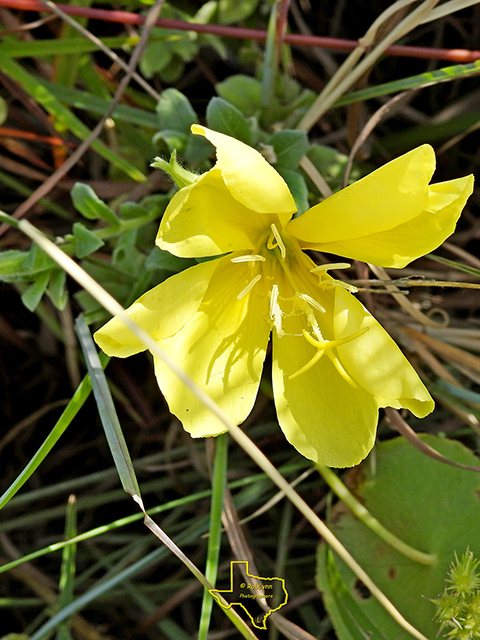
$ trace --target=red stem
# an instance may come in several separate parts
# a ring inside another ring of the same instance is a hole
[[[262,42],[266,41],[266,31],[220,25],[191,23],[186,21],[160,18],[157,22],[157,26],[169,29],[207,33],[227,37],[256,40]],[[394,45],[386,49],[385,53],[395,56],[434,59],[468,63],[480,59],[480,51],[459,49],[448,49]],[[57,4],[58,8],[62,10],[69,15],[125,24],[140,25],[144,23],[144,16],[128,12],[69,5]],[[316,47],[341,51],[350,51],[359,45],[357,41],[326,37],[287,33],[284,37],[285,42],[294,45]],[[27,11],[48,12],[47,8],[35,0],[0,0],[0,6],[8,7],[13,9]]]

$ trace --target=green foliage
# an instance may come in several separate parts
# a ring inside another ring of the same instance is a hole
[[[208,104],[206,112],[206,119],[208,127],[215,130],[235,138],[249,145],[252,145],[252,132],[249,123],[240,110],[228,102],[218,97],[214,97]]]
[[[471,551],[467,549],[460,559],[455,555],[455,559],[449,569],[449,574],[446,580],[448,584],[442,595],[432,601],[437,607],[437,612],[435,618],[440,624],[440,633],[448,628],[448,633],[444,634],[449,638],[460,640],[478,640],[480,636],[480,574],[478,570],[480,561],[474,557]]]
[[[401,437],[377,444],[375,468],[367,461],[362,464],[355,475],[351,477],[350,489],[370,513],[399,538],[423,552],[436,554],[438,561],[433,565],[419,564],[396,551],[340,505],[333,510],[330,527],[359,563],[407,620],[428,637],[435,637],[438,627],[433,620],[435,613],[431,600],[444,586],[446,572],[454,554],[470,546],[475,554],[480,554],[478,535],[480,528],[480,514],[478,508],[480,481],[478,474],[442,464],[426,456]],[[340,640],[358,640],[358,632],[351,629],[350,619],[363,620],[359,627],[361,634],[380,633],[380,637],[406,639],[411,637],[398,626],[382,607],[334,554],[329,555],[322,544],[319,550],[317,580],[319,588],[326,594],[326,605]],[[460,443],[425,434],[422,440],[448,458],[464,465],[478,465],[478,458]],[[468,569],[475,571],[476,567],[472,561]],[[361,619],[355,612],[361,612]]]

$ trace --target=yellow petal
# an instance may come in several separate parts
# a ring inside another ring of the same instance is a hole
[[[428,184],[435,167],[435,158],[433,150],[429,145],[423,145],[388,163],[360,180],[328,198],[289,223],[286,229],[305,243],[332,243],[357,238],[391,229],[416,217],[426,209],[428,197]]]
[[[233,264],[228,256],[215,261],[218,265],[202,304],[187,324],[172,337],[161,341],[161,346],[194,381],[215,400],[232,421],[237,424],[243,422],[250,412],[257,396],[270,329],[268,321],[268,297],[262,289],[261,279],[251,290],[239,300],[237,296],[243,292],[251,280],[250,264]],[[163,362],[156,360],[155,369],[159,385],[171,410],[180,420],[187,431],[194,437],[217,435],[225,431],[225,426],[203,406],[189,390],[175,378]]]
[[[429,186],[427,208],[413,219],[388,230],[354,239],[306,245],[311,248],[387,267],[402,268],[413,260],[437,248],[454,232],[456,223],[469,196],[473,190],[473,175]]]
[[[201,135],[208,139],[217,149],[217,162],[216,166],[221,172],[226,185],[233,197],[246,207],[260,213],[277,213],[283,226],[297,209],[293,198],[284,180],[272,166],[256,150],[233,138],[198,125],[192,125],[191,129],[194,134]]]
[[[276,408],[280,425],[288,441],[304,456],[316,462],[333,467],[346,467],[355,465],[365,458],[374,444],[378,415],[377,405],[373,397],[358,385],[355,389],[342,377],[328,357],[324,356],[306,372],[292,379],[288,377],[300,368],[314,356],[316,350],[300,335],[304,325],[301,318],[297,316],[284,323],[289,333],[281,337],[273,333],[273,384]]]
[[[270,224],[278,221],[277,215],[263,215],[251,210],[234,198],[224,182],[220,171],[214,168],[201,176],[191,185],[182,189],[173,197],[166,210],[161,222],[156,242],[159,247],[181,257],[199,257],[217,255],[238,250],[254,250],[262,234],[270,231]]]
[[[143,295],[127,309],[128,316],[135,321],[155,339],[167,338],[181,329],[188,320],[194,315],[202,301],[212,276],[217,267],[216,261],[210,261],[192,267],[169,278]],[[118,317],[114,317],[94,334],[94,339],[103,351],[111,356],[126,357],[142,351],[146,348]]]
[[[346,291],[336,287],[335,294],[334,329],[336,339],[345,338],[367,326],[369,330],[357,338],[338,347],[337,351],[342,364],[355,381],[376,398],[379,407],[407,408],[419,417],[424,417],[434,409],[434,403],[430,395],[413,368],[390,336],[368,312],[359,301]]]

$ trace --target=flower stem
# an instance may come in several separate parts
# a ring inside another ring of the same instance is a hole
[[[426,565],[434,565],[437,561],[437,556],[434,554],[429,554],[419,551],[403,541],[382,525],[353,495],[344,484],[332,470],[325,466],[316,464],[317,469],[334,493],[345,503],[358,519],[362,522],[378,536],[389,545],[403,555],[418,563]]]

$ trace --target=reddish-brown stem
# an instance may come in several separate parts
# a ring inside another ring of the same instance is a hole
[[[262,42],[266,40],[266,31],[220,25],[191,23],[186,21],[160,18],[157,22],[157,26],[169,29],[207,33],[227,37],[256,40]],[[394,56],[444,60],[449,61],[467,63],[480,59],[480,50],[448,49],[394,45],[387,48],[385,53]],[[140,25],[144,23],[144,16],[128,12],[60,4],[56,5],[69,15],[125,24]],[[326,37],[286,33],[283,41],[292,45],[316,47],[340,51],[350,51],[359,45],[357,41]],[[0,6],[19,10],[44,12],[48,10],[40,3],[35,0],[0,0]]]

